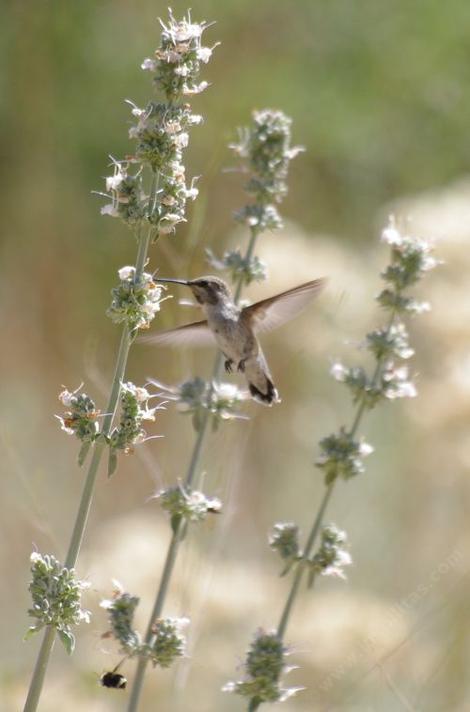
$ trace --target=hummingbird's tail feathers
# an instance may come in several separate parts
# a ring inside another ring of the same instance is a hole
[[[247,380],[250,392],[253,398],[257,401],[265,405],[271,406],[272,404],[280,402],[278,392],[274,384],[266,362],[261,351],[257,356],[250,358],[244,360],[244,373]]]
[[[279,403],[280,399],[276,388],[271,380],[267,379],[266,386],[267,384],[267,389],[266,393],[262,393],[253,383],[249,383],[249,390],[254,400],[263,404],[270,406],[274,403]]]

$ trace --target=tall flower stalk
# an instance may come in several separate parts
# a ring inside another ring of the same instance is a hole
[[[317,575],[332,575],[345,578],[343,567],[351,563],[346,534],[333,524],[323,525],[327,509],[338,479],[348,480],[364,472],[363,459],[372,452],[372,447],[357,435],[364,415],[383,401],[416,396],[416,389],[405,362],[413,355],[404,318],[428,311],[429,304],[418,300],[408,294],[409,288],[415,285],[437,262],[431,254],[430,246],[422,240],[401,234],[392,219],[382,234],[382,239],[390,248],[390,262],[381,275],[386,285],[376,299],[387,315],[385,325],[367,334],[364,345],[373,357],[375,364],[370,375],[362,366],[346,366],[339,362],[334,363],[331,370],[333,377],[347,386],[357,409],[350,425],[322,439],[319,444],[320,454],[315,464],[325,474],[325,490],[303,550],[299,542],[299,527],[293,522],[284,522],[275,524],[269,539],[270,547],[279,554],[283,563],[282,575],[293,572],[292,583],[276,629],[270,632],[261,630],[256,633],[245,662],[245,676],[243,680],[228,683],[224,689],[248,698],[248,711],[253,712],[264,702],[284,701],[300,688],[282,688],[282,672],[287,672],[286,658],[288,651],[284,639],[302,581],[307,575],[307,586],[311,588]]]
[[[239,132],[238,141],[230,146],[243,163],[242,170],[250,175],[245,187],[251,201],[235,214],[235,219],[249,228],[249,242],[244,254],[239,249],[228,251],[219,259],[209,249],[208,258],[212,267],[228,272],[233,282],[235,303],[239,302],[244,286],[266,277],[266,267],[254,253],[258,237],[265,231],[279,229],[283,223],[276,207],[287,193],[286,180],[290,161],[303,149],[291,146],[291,120],[279,111],[267,109],[253,113],[252,124]],[[161,618],[180,545],[186,534],[189,521],[195,520],[187,506],[192,496],[207,503],[207,498],[197,490],[199,467],[210,422],[215,427],[221,418],[239,417],[235,411],[243,397],[234,386],[219,383],[222,364],[222,355],[218,354],[215,360],[210,382],[197,378],[174,389],[167,389],[171,398],[178,401],[181,410],[192,413],[196,436],[185,479],[182,484],[161,492],[160,501],[170,514],[172,533],[155,601],[144,640],[144,645],[151,649],[157,640],[158,630],[155,626]],[[140,653],[128,708],[129,712],[135,712],[138,708],[149,656]],[[206,506],[206,512],[212,510]]]
[[[108,451],[108,475],[117,468],[119,453],[130,454],[135,446],[148,438],[142,421],[154,420],[157,408],[147,406],[151,395],[146,389],[124,381],[130,348],[139,330],[148,327],[163,301],[163,288],[154,284],[151,274],[145,272],[150,245],[164,235],[173,233],[177,224],[185,220],[185,205],[188,198],[194,199],[198,193],[193,184],[186,186],[183,152],[188,143],[188,129],[202,122],[202,117],[192,113],[186,96],[199,93],[206,88],[207,82],[195,82],[201,65],[209,60],[212,50],[200,44],[206,23],[193,24],[189,15],[178,22],[170,12],[168,25],[162,25],[161,42],[152,59],[145,59],[141,67],[152,74],[155,87],[162,99],[151,100],[143,109],[129,101],[135,122],[128,135],[136,142],[133,154],[122,161],[112,159],[113,175],[106,179],[106,193],[101,194],[109,201],[101,210],[102,214],[121,219],[131,230],[137,242],[136,264],[119,269],[119,283],[112,293],[112,302],[107,313],[114,322],[123,325],[109,398],[102,416],[89,395],[78,391],[63,390],[59,398],[67,411],[59,418],[63,430],[80,439],[79,464],[83,464],[90,452],[90,461],[64,566],[50,555],[32,554],[32,581],[30,587],[34,603],[29,613],[37,620],[30,633],[45,629],[24,710],[30,712],[37,709],[50,656],[57,632],[68,651],[72,653],[74,642],[71,626],[89,618],[80,610],[80,594],[85,585],[76,578],[74,569],[83,540],[98,471],[103,455]],[[119,424],[114,424],[119,407],[121,412]]]

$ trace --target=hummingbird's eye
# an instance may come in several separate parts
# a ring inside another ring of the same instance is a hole
[[[199,282],[199,286],[204,287],[202,288],[207,288],[208,286],[208,282],[206,280],[202,280]]]

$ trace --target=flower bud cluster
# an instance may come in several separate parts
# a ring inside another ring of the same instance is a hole
[[[362,367],[347,367],[339,362],[334,363],[331,372],[335,379],[344,383],[351,391],[354,402],[360,402],[367,409],[375,407],[379,401],[385,398],[390,400],[415,397],[417,393],[407,367],[398,363],[413,356],[414,350],[410,347],[408,332],[405,325],[401,319],[402,315],[415,315],[430,310],[428,302],[420,302],[403,292],[410,286],[414,284],[428,271],[439,263],[430,253],[431,249],[427,243],[419,239],[401,235],[392,219],[390,225],[382,232],[382,240],[391,247],[391,262],[382,275],[388,285],[379,295],[377,299],[381,306],[391,314],[388,325],[370,332],[366,337],[366,346],[377,362],[374,375],[370,378]]]
[[[273,551],[276,551],[285,563],[285,567],[281,573],[281,576],[285,575],[290,569],[293,564],[301,559],[302,553],[299,542],[299,528],[295,523],[289,522],[277,522],[273,527],[269,537],[269,545]]]
[[[376,406],[378,402],[384,398],[391,400],[399,398],[411,398],[417,395],[416,387],[409,377],[409,369],[405,366],[398,367],[391,361],[382,369],[378,379],[370,378],[362,367],[347,367],[338,362],[333,365],[331,372],[335,379],[344,383],[351,391],[353,403],[362,401],[366,409],[371,409]]]
[[[371,453],[373,449],[370,445],[362,441],[355,440],[345,428],[341,428],[338,434],[332,434],[322,439],[319,444],[321,453],[315,464],[325,472],[325,482],[328,486],[338,477],[348,479],[364,472],[363,458]]]
[[[143,60],[142,69],[152,73],[156,89],[164,94],[164,101],[149,101],[142,109],[128,100],[135,123],[129,128],[129,137],[136,142],[135,153],[124,162],[115,162],[115,175],[106,179],[106,186],[111,202],[102,208],[102,213],[121,218],[127,224],[134,229],[147,220],[155,229],[154,240],[160,235],[173,233],[177,224],[185,220],[186,200],[196,198],[198,192],[193,182],[187,187],[182,153],[189,143],[188,129],[203,122],[202,117],[194,113],[184,97],[200,93],[208,86],[207,82],[196,82],[201,66],[210,60],[214,48],[201,46],[201,37],[208,24],[192,22],[189,14],[181,20],[176,20],[170,10],[168,24],[162,23],[161,42],[153,57]],[[158,183],[147,196],[142,187],[144,166],[150,169],[154,176],[159,175]],[[128,174],[128,163],[140,163],[141,169],[133,176]]]
[[[377,360],[395,358],[406,359],[410,358],[414,355],[414,351],[409,344],[409,335],[403,322],[397,323],[392,323],[390,326],[381,328],[368,333],[366,337],[366,344],[368,349],[374,356]]]
[[[61,429],[67,433],[74,435],[84,443],[90,443],[94,441],[98,434],[99,428],[97,420],[99,413],[94,402],[87,394],[77,392],[81,389],[71,392],[65,389],[59,395],[59,400],[64,407],[68,409],[63,416],[56,416],[61,424]]]
[[[122,451],[127,455],[133,452],[134,445],[144,442],[147,438],[147,434],[142,425],[143,420],[155,421],[155,413],[158,407],[148,408],[148,401],[152,397],[145,388],[135,386],[132,382],[121,384],[121,393],[120,397],[121,413],[119,426],[113,430],[109,438],[110,452],[108,474],[112,475],[117,465],[117,451]]]
[[[148,401],[151,396],[145,388],[135,386],[132,382],[122,384],[120,400],[121,400],[121,417],[119,427],[114,430],[111,436],[110,443],[111,447],[118,449],[124,450],[125,454],[132,452],[132,446],[145,440],[146,434],[142,427],[142,421],[147,420],[154,421],[157,408],[148,408]]]
[[[274,204],[281,202],[287,191],[286,181],[289,163],[302,149],[291,145],[291,119],[280,111],[265,109],[253,113],[253,120],[251,126],[239,131],[239,141],[230,146],[239,157],[245,160],[251,175],[245,189],[254,199],[254,204],[247,205],[235,214],[236,219],[259,231],[282,227],[282,221]]]
[[[399,293],[418,282],[426,273],[437,266],[439,262],[432,254],[432,246],[427,242],[421,239],[401,234],[397,228],[394,219],[391,218],[389,224],[382,233],[382,240],[391,247],[391,263],[382,274],[383,279],[390,285],[394,292]]]
[[[181,520],[192,521],[203,521],[206,517],[208,513],[219,513],[222,508],[222,503],[217,497],[208,497],[201,492],[196,490],[187,490],[181,484],[161,490],[157,495],[162,509],[169,513],[171,519],[172,527],[175,531],[179,525]]]
[[[406,296],[401,293],[388,288],[386,288],[377,296],[377,300],[384,309],[395,312],[397,314],[407,315],[411,316],[420,315],[430,311],[431,307],[429,302],[418,300],[411,296]]]
[[[288,671],[285,661],[287,650],[282,641],[275,632],[268,633],[262,630],[258,630],[250,647],[244,664],[245,676],[243,680],[230,682],[225,685],[223,691],[230,692],[249,698],[253,704],[253,709],[265,702],[282,702],[297,692],[299,688],[282,688],[280,682],[282,673]]]
[[[196,23],[192,22],[190,12],[181,20],[176,20],[169,9],[169,20],[166,25],[160,20],[162,30],[160,47],[155,50],[154,57],[145,59],[141,68],[154,74],[154,81],[157,86],[165,95],[169,102],[176,102],[185,96],[199,93],[208,87],[208,82],[196,83],[201,67],[201,63],[206,64],[210,59],[215,45],[211,48],[202,46],[201,40],[204,30],[209,26],[207,22]]]
[[[144,192],[142,186],[142,177],[140,172],[136,175],[132,175],[128,173],[128,161],[113,161],[114,169],[114,175],[106,177],[106,196],[112,200],[101,208],[101,214],[119,218],[125,222],[128,226],[132,227],[139,223],[145,216],[147,208],[147,197]]]
[[[186,648],[186,638],[182,631],[188,626],[190,622],[188,618],[167,618],[158,619],[153,626],[153,632],[155,637],[151,645],[144,644],[140,650],[139,655],[147,657],[154,667],[158,665],[160,668],[169,668],[177,658],[184,656]]]
[[[145,272],[136,281],[136,271],[134,266],[124,266],[118,272],[120,282],[118,286],[112,289],[112,302],[106,313],[114,323],[126,323],[131,332],[137,329],[147,329],[155,316],[161,307],[161,303],[164,299],[164,286],[154,284],[152,275]]]
[[[240,280],[243,285],[248,285],[255,281],[262,281],[266,279],[267,275],[267,269],[266,265],[258,256],[244,257],[239,249],[225,251],[221,259],[217,258],[209,248],[206,248],[206,254],[210,265],[216,269],[228,271],[233,282],[237,282]]]
[[[206,381],[199,377],[194,378],[174,387],[165,385],[155,381],[151,382],[161,388],[165,397],[177,403],[178,410],[183,413],[189,413],[192,417],[193,426],[197,432],[204,421],[206,410],[211,414],[213,430],[216,430],[222,421],[247,418],[236,411],[242,402],[247,398],[247,394],[238,389],[236,385],[228,383],[213,383]]]
[[[189,140],[188,128],[202,123],[202,117],[191,113],[189,105],[171,106],[151,101],[143,110],[133,105],[132,113],[137,119],[137,123],[131,127],[129,134],[131,139],[136,139],[135,160],[149,165],[153,171],[160,171],[160,187],[154,205],[148,207],[148,220],[158,228],[158,234],[167,234],[173,232],[178,223],[184,221],[186,200],[197,198],[198,193],[193,181],[189,188],[185,184],[185,168],[183,164],[183,150],[187,147]]]
[[[347,536],[345,532],[341,530],[333,524],[329,524],[322,527],[320,546],[317,552],[312,558],[309,563],[310,567],[310,583],[312,583],[315,575],[320,574],[323,576],[334,576],[345,579],[347,577],[342,569],[346,566],[351,565],[352,559],[346,548],[347,542]]]
[[[135,655],[141,644],[140,635],[134,630],[133,625],[134,614],[140,599],[124,591],[120,584],[116,582],[112,600],[102,600],[100,606],[108,611],[109,620],[111,628],[111,634],[121,645],[122,651],[129,656]]]
[[[283,222],[277,209],[274,205],[256,204],[250,204],[235,212],[234,216],[237,221],[247,225],[249,228],[258,232],[272,231],[283,228]]]
[[[81,608],[81,595],[83,590],[89,588],[89,584],[76,578],[75,570],[66,568],[52,555],[42,555],[35,551],[30,556],[31,564],[32,580],[29,585],[29,590],[32,596],[32,606],[27,613],[38,621],[28,629],[27,638],[45,627],[50,625],[56,628],[60,639],[69,654],[73,652],[75,640],[71,627],[77,625],[83,621],[88,623],[90,619],[90,612]]]
[[[116,583],[116,587],[111,600],[103,600],[100,605],[108,611],[111,629],[110,634],[120,643],[122,652],[129,657],[142,657],[148,659],[154,666],[158,665],[163,668],[169,667],[177,657],[184,656],[186,641],[182,631],[189,623],[189,618],[166,618],[160,619],[154,624],[153,629],[154,638],[151,644],[141,642],[141,636],[133,627],[134,614],[140,599],[125,592],[121,585]],[[119,681],[123,680],[122,675]]]

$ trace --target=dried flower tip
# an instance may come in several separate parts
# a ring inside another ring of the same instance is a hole
[[[32,580],[29,585],[29,590],[32,596],[32,608],[28,610],[29,615],[36,619],[36,623],[30,627],[25,637],[28,638],[39,631],[45,626],[51,625],[56,628],[60,639],[69,655],[74,651],[75,639],[71,628],[83,621],[88,623],[91,616],[90,612],[81,608],[81,597],[82,591],[88,588],[90,584],[76,578],[75,570],[66,568],[52,555],[42,555],[37,552],[33,552],[30,557],[31,563]]]

